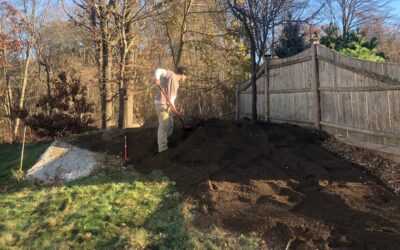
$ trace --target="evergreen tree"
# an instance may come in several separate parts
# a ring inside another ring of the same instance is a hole
[[[304,38],[305,34],[301,30],[301,23],[294,21],[289,17],[289,21],[284,25],[281,36],[278,42],[278,44],[275,50],[276,55],[281,58],[289,57],[297,54],[305,50],[308,46]]]
[[[377,51],[378,40],[375,36],[368,41],[366,38],[364,33],[359,31],[353,31],[348,34],[346,38],[339,34],[339,30],[336,26],[332,25],[327,25],[329,26],[323,27],[323,29],[326,35],[320,39],[320,43],[331,49],[333,49],[344,55],[360,59],[365,60],[377,62],[384,62],[385,58]]]

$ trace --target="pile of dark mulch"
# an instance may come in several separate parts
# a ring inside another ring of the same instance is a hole
[[[322,146],[330,151],[335,153],[341,157],[364,167],[371,173],[375,175],[381,179],[387,186],[394,190],[395,194],[400,194],[400,164],[389,160],[369,150],[363,149],[358,147],[352,146],[338,140],[334,137],[330,137],[322,143]]]

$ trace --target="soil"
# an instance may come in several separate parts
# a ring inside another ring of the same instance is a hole
[[[254,233],[263,238],[268,249],[398,249],[397,245],[400,240],[400,197],[387,185],[367,168],[345,159],[323,147],[330,138],[325,134],[289,125],[263,124],[253,124],[247,121],[234,122],[228,121],[213,120],[195,124],[193,131],[184,131],[178,127],[170,141],[170,149],[162,153],[156,154],[156,129],[150,127],[127,130],[130,162],[138,170],[146,174],[158,168],[176,182],[176,186],[185,196],[185,202],[191,205],[196,216],[195,223],[198,227],[206,230],[217,227],[237,233]],[[115,131],[101,136],[92,133],[74,143],[88,149],[116,154],[121,154],[123,146],[123,134]],[[353,154],[361,153],[354,150]]]

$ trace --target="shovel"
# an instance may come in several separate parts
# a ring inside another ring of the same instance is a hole
[[[174,105],[170,100],[168,96],[164,91],[159,84],[156,84],[167,101],[170,106],[172,110],[175,114],[179,120],[182,124],[183,130],[186,131],[190,131],[193,129],[190,126],[186,125],[185,124],[184,119],[180,113],[178,111]]]

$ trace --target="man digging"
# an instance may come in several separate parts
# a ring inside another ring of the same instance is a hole
[[[158,118],[159,124],[157,133],[158,153],[162,152],[168,149],[168,137],[172,135],[173,129],[173,112],[177,112],[175,108],[174,103],[177,97],[177,93],[179,86],[179,81],[185,81],[187,78],[187,69],[184,67],[179,67],[175,72],[159,68],[155,70],[154,75],[153,81],[158,87],[155,98],[155,106]]]

